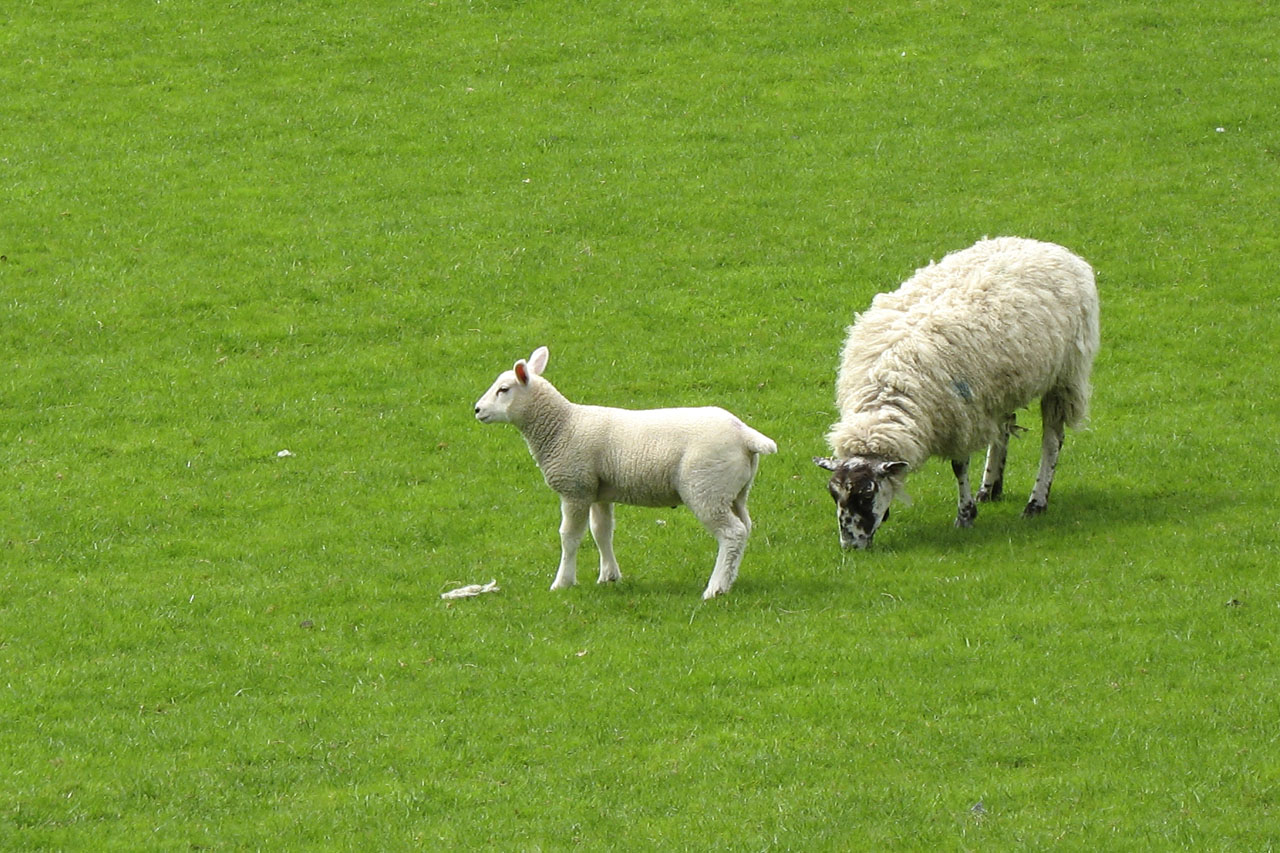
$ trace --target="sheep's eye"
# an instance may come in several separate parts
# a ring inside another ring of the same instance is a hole
[[[497,391],[498,394],[508,393],[510,389],[509,386],[501,386]]]

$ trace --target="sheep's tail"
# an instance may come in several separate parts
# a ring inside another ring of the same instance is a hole
[[[739,428],[743,435],[747,449],[758,454],[774,454],[778,450],[776,443],[770,438],[739,421]]]
[[[1063,422],[1074,428],[1082,426],[1087,419],[1091,392],[1090,376],[1094,359],[1100,344],[1098,300],[1093,272],[1087,263],[1077,258],[1082,269],[1078,273],[1083,291],[1080,322],[1074,350],[1069,351],[1060,384],[1042,398],[1042,411],[1046,418]]]

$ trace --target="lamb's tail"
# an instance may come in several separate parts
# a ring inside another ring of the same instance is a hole
[[[757,454],[774,454],[778,450],[776,442],[738,420],[739,427],[743,435],[747,449]]]

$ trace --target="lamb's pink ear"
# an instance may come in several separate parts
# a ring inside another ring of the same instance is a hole
[[[549,352],[547,346],[541,346],[534,351],[528,362],[530,371],[535,375],[542,375],[546,367],[549,356]]]
[[[523,385],[527,385],[529,381],[528,367],[525,361],[522,359],[516,362],[513,369],[518,381]]]

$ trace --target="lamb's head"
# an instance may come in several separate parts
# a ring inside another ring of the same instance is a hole
[[[875,532],[889,516],[890,505],[895,497],[906,498],[903,486],[908,467],[907,462],[886,460],[874,457],[856,456],[841,460],[815,456],[814,463],[832,473],[827,489],[836,503],[841,546],[846,549],[851,548],[864,549],[871,545]]]
[[[520,416],[532,395],[531,386],[535,377],[540,376],[546,368],[549,353],[544,345],[533,352],[528,361],[521,359],[514,364],[513,368],[500,374],[489,389],[475,404],[475,417],[483,423],[520,423]]]

